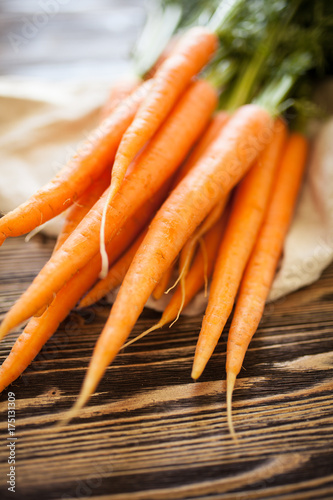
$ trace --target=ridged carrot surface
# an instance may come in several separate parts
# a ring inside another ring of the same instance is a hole
[[[228,419],[230,431],[234,434],[231,417],[231,399],[236,378],[241,368],[249,344],[259,325],[283,247],[284,242],[294,211],[304,171],[308,146],[304,136],[294,133],[289,139],[274,184],[274,191],[260,232],[243,277],[228,337],[226,366],[227,378],[227,391]]]
[[[98,252],[87,264],[70,279],[58,293],[50,305],[40,316],[31,318],[24,330],[15,343],[9,355],[0,367],[0,392],[20,375],[32,361],[44,345],[82,296],[96,281],[101,268],[101,260]],[[166,196],[170,186],[170,182],[168,182],[132,216],[107,247],[108,256],[111,263],[115,262],[127,248],[147,224]]]
[[[112,177],[110,196],[110,200],[119,189],[127,169],[131,162],[140,150],[153,135],[161,125],[181,94],[190,83],[191,79],[209,62],[218,45],[218,39],[216,35],[204,27],[195,27],[188,30],[178,42],[170,55],[161,64],[152,78],[153,85],[148,95],[140,107],[133,122],[124,135],[119,146],[116,156]]]
[[[125,180],[122,188],[107,212],[107,242],[113,238],[131,215],[163,185],[185,158],[189,150],[208,122],[217,102],[217,93],[206,81],[197,81],[190,86],[152,141],[137,159],[132,171]],[[99,251],[99,234],[102,215],[107,194],[106,192],[59,249],[50,259],[28,289],[14,305],[5,318],[0,328],[0,338],[10,330],[33,315],[44,306],[52,301],[54,294],[81,268]]]
[[[73,410],[74,412],[84,405],[95,390],[108,365],[115,357],[126,340],[156,284],[175,258],[189,237],[222,196],[229,192],[251,166],[272,135],[272,120],[267,111],[257,105],[249,105],[239,108],[207,152],[166,200],[154,218],[144,239],[125,277],[105,326],[96,344],[80,396]]]
[[[215,267],[210,290],[209,298],[196,349],[192,373],[192,377],[196,379],[200,376],[213,352],[233,307],[238,288],[247,262],[255,242],[262,223],[272,190],[277,169],[282,155],[286,137],[286,126],[281,120],[277,120],[274,127],[272,141],[265,149],[256,163],[237,187],[232,210],[224,238],[221,245]]]
[[[60,233],[58,237],[53,251],[55,252],[64,242],[77,226],[93,206],[103,194],[110,184],[111,168],[106,168],[102,174],[82,195],[68,210]]]

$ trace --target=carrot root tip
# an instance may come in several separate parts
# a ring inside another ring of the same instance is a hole
[[[194,380],[198,379],[201,375],[206,365],[206,361],[202,359],[201,360],[199,355],[199,357],[195,356],[193,364],[191,376]]]
[[[238,439],[236,433],[234,429],[232,417],[232,397],[236,379],[236,375],[232,372],[227,372],[227,419],[229,431],[231,436],[236,443],[238,443]]]
[[[123,345],[121,349],[124,349],[135,342],[139,340],[145,336],[153,331],[157,330],[159,328],[163,327],[165,323],[160,320],[159,322],[154,325],[150,328],[146,330],[139,335],[129,341]]]

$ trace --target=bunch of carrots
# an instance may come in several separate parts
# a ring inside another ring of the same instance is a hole
[[[290,132],[278,108],[298,78],[309,66],[307,61],[297,71],[277,76],[268,83],[260,71],[269,52],[256,54],[244,70],[245,75],[256,74],[259,78],[247,77],[244,85],[235,84],[228,105],[218,111],[219,91],[202,71],[218,53],[219,41],[214,25],[218,16],[220,26],[241,6],[241,1],[229,3],[229,10],[215,13],[211,24],[187,28],[166,50],[145,80],[134,79],[115,88],[103,112],[103,120],[82,148],[56,176],[25,203],[0,219],[0,240],[25,234],[66,210],[66,218],[52,255],[30,286],[6,315],[0,327],[1,338],[23,322],[28,322],[0,369],[0,389],[4,389],[22,373],[73,308],[89,306],[120,285],[119,291],[104,328],[96,344],[80,395],[68,418],[74,417],[94,392],[106,369],[122,348],[137,339],[126,342],[150,295],[159,298],[163,293],[175,289],[159,323],[140,336],[176,320],[183,309],[212,277],[207,307],[196,347],[192,375],[195,380],[200,376],[211,356],[234,305],[235,309],[228,337],[226,366],[229,427],[232,432],[231,399],[236,378],[241,368],[248,345],[259,324],[295,207],[307,157],[307,139],[299,132]],[[169,283],[176,268],[178,273],[177,283]]]

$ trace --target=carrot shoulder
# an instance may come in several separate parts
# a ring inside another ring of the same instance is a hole
[[[172,188],[173,190],[191,169],[204,153],[207,149],[218,136],[230,117],[230,115],[224,111],[220,111],[215,114],[205,132],[192,150],[190,155],[177,172],[173,181],[171,190]],[[153,292],[153,296],[157,301],[167,289],[174,267],[175,263],[173,263],[162,277],[158,284],[156,286]]]
[[[145,201],[149,200],[175,171],[184,159],[189,150],[206,125],[217,103],[216,91],[205,81],[197,81],[191,85],[154,138],[137,159],[133,168],[125,180],[121,190],[107,211],[106,225],[107,229],[106,242],[110,241],[127,220]],[[27,319],[52,300],[54,294],[82,267],[99,251],[99,235],[102,215],[107,194],[107,191],[85,217],[57,252],[53,255],[27,290],[14,305],[5,318],[0,328],[0,337],[6,334],[9,330]]]
[[[271,201],[256,243],[247,266],[241,285],[235,310],[228,337],[226,366],[227,382],[228,417],[230,429],[232,430],[231,415],[231,398],[235,380],[242,366],[246,351],[262,317],[265,305],[283,247],[284,240],[292,218],[306,162],[307,142],[304,136],[295,133],[289,138],[278,172]]]
[[[112,161],[123,134],[130,124],[140,104],[147,94],[152,82],[147,81],[137,89],[137,91],[117,106],[113,113],[100,124],[90,135],[81,148],[50,182],[43,187],[24,203],[0,219],[0,242],[7,237],[19,236],[29,232],[38,226],[61,213],[79,198],[94,181],[101,175],[103,171]]]
[[[140,79],[140,78],[133,76],[135,75],[117,80],[112,84],[109,95],[106,102],[101,110],[101,120],[103,120],[109,116],[121,102],[122,100],[126,99],[128,95],[132,94],[138,86],[142,83]]]
[[[178,42],[171,54],[160,66],[154,75],[152,89],[140,107],[133,122],[124,135],[117,151],[112,177],[110,196],[110,200],[119,189],[127,169],[131,162],[139,151],[158,129],[182,93],[190,83],[191,79],[207,64],[215,51],[218,43],[216,35],[203,27],[195,27],[187,31]]]
[[[272,131],[272,119],[265,110],[256,105],[247,105],[238,110],[202,158],[166,200],[151,223],[148,232],[137,253],[125,277],[105,326],[96,344],[80,396],[75,407],[75,411],[84,405],[96,388],[108,365],[115,357],[126,340],[156,284],[175,258],[189,237],[222,196],[229,192],[245,173],[270,138]]]
[[[236,189],[232,210],[226,231],[219,252],[215,267],[211,285],[208,303],[197,343],[192,372],[192,376],[195,380],[200,376],[213,352],[233,307],[236,295],[244,269],[256,240],[265,212],[278,165],[281,158],[286,137],[286,127],[281,120],[276,120],[274,127],[272,140],[264,150],[257,161]]]

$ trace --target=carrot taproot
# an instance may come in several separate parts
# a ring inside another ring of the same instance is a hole
[[[152,79],[153,83],[151,90],[139,109],[132,123],[123,136],[116,155],[112,176],[110,193],[108,199],[108,203],[119,189],[127,169],[134,158],[147,141],[151,139],[174,105],[181,94],[190,83],[191,79],[208,63],[217,48],[218,40],[216,34],[203,27],[194,27],[186,32],[178,42],[171,54],[160,66]]]
[[[176,286],[180,282],[180,286],[182,298],[178,313],[174,321],[170,326],[172,326],[179,318],[184,306],[186,292],[185,289],[185,279],[191,264],[196,249],[205,233],[212,227],[221,216],[222,212],[223,212],[228,199],[228,194],[221,197],[221,199],[208,215],[199,227],[193,233],[180,252],[179,265],[179,274],[178,278],[168,292]]]
[[[128,218],[170,178],[181,163],[209,120],[217,102],[217,94],[208,82],[201,80],[193,83],[177,104],[159,131],[137,159],[131,173],[124,179],[124,184],[113,204],[108,208],[106,221],[107,233],[106,242],[110,241]],[[53,299],[53,295],[82,267],[99,251],[99,238],[102,215],[107,194],[107,190],[56,253],[52,256],[27,290],[13,306],[4,319],[0,327],[0,339],[13,328],[30,317]]]
[[[130,247],[110,269],[106,277],[98,281],[94,286],[81,300],[77,308],[82,308],[87,307],[95,303],[102,298],[109,292],[120,285],[132,261],[134,256],[140,245],[146,233],[146,228],[136,239]]]
[[[196,165],[172,192],[155,216],[143,241],[124,279],[112,308],[111,313],[96,344],[90,364],[78,399],[69,415],[69,419],[85,404],[95,390],[108,365],[114,359],[129,335],[147,300],[162,275],[175,258],[189,237],[222,196],[229,192],[251,166],[260,152],[271,138],[272,130],[272,117],[263,107],[252,104],[238,109],[218,137],[208,149],[206,153]]]
[[[103,194],[109,185],[110,184],[111,168],[106,168],[102,174],[79,198],[67,211],[65,220],[58,237],[53,252],[57,251],[64,242],[82,220],[96,202]]]
[[[176,173],[171,189],[174,189],[190,170],[205,152],[210,144],[215,140],[231,116],[225,111],[220,111],[215,114],[202,137],[200,139],[195,146],[187,159]],[[159,282],[153,292],[153,297],[158,300],[166,290],[174,269],[174,265],[171,265]]]
[[[55,177],[24,203],[12,211],[3,216],[0,220],[0,243],[7,237],[19,236],[29,232],[62,212],[75,202],[100,175],[103,171],[112,161],[122,137],[132,120],[140,104],[144,99],[152,85],[151,81],[146,81],[131,95],[116,107],[113,113],[100,124],[90,135],[84,144],[72,158],[66,166],[61,169]]]
[[[101,110],[101,120],[106,119],[125,98],[136,90],[138,86],[142,83],[139,77],[132,75],[132,76],[124,78],[117,80],[113,83],[106,102]]]
[[[170,301],[164,309],[161,319],[155,325],[129,341],[122,346],[125,348],[152,332],[175,320],[180,309],[185,307],[189,304],[196,294],[205,284],[208,278],[211,276],[215,262],[216,256],[226,223],[226,217],[223,216],[203,237],[205,252],[202,251],[202,247],[198,250],[191,266],[185,280],[185,294],[184,299],[180,285],[178,286],[172,296]]]
[[[191,236],[182,249],[180,253],[179,266],[180,269],[179,276],[172,288],[180,281],[181,282],[186,275],[190,266],[192,259],[198,244],[200,240],[204,235],[216,222],[221,216],[224,210],[229,197],[229,193],[223,195],[216,205],[213,208],[206,218],[202,223],[195,231]]]
[[[155,287],[152,293],[152,295],[155,300],[159,300],[166,291],[167,289],[174,270],[175,262],[173,262],[165,272]]]
[[[181,38],[181,34],[174,34],[172,38],[170,39],[162,52],[156,61],[150,69],[144,75],[144,79],[150,78],[154,77],[154,76],[164,61],[170,57],[176,48],[177,44]]]
[[[232,395],[236,378],[240,371],[249,344],[256,331],[263,314],[265,304],[275,273],[282,250],[285,237],[287,233],[293,214],[304,171],[308,146],[306,138],[301,134],[293,133],[289,139],[278,170],[273,193],[265,218],[242,280],[234,314],[228,336],[226,365],[227,381],[227,403],[229,428],[233,436],[235,434],[232,422]]]
[[[196,348],[192,372],[192,376],[195,380],[200,376],[212,354],[221,335],[224,327],[233,307],[237,291],[247,262],[255,242],[264,217],[274,181],[277,168],[282,155],[286,137],[286,126],[279,118],[274,125],[272,141],[264,150],[257,161],[237,188],[230,219],[219,252],[213,276],[208,303],[203,321]]]
[[[59,291],[47,309],[42,312],[40,316],[31,318],[24,330],[15,343],[9,355],[0,367],[0,392],[20,375],[32,361],[44,345],[82,296],[96,282],[101,266],[101,260],[98,252],[94,257],[69,280]],[[147,224],[166,196],[170,188],[170,182],[166,182],[154,196],[145,202],[125,224],[112,241],[107,245],[108,256],[111,263],[117,260]]]
[[[223,110],[215,113],[200,140],[197,142],[186,161],[180,168],[177,173],[174,180],[173,187],[176,187],[179,183],[187,174],[199,160],[208,148],[218,136],[221,132],[223,128],[227,123],[230,118],[230,114]]]

